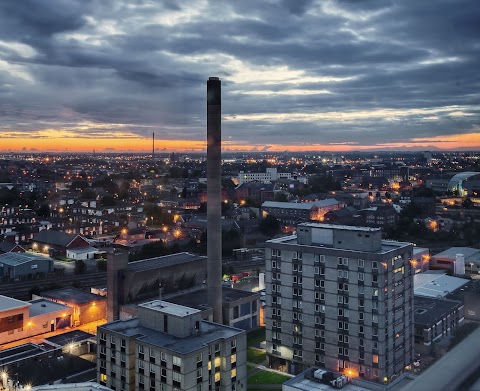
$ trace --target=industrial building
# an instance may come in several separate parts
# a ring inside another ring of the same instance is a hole
[[[76,326],[87,323],[95,322],[103,320],[106,318],[107,310],[107,298],[103,296],[98,295],[72,287],[68,287],[44,292],[38,295],[32,295],[32,298],[45,298],[54,302],[63,304],[73,309],[72,320],[72,324]]]
[[[314,223],[306,223],[297,225],[297,234],[272,240],[266,242],[266,272],[265,281],[267,302],[265,308],[267,355],[271,366],[297,375],[312,365],[334,372],[352,372],[357,377],[377,382],[387,383],[402,374],[413,362],[413,268],[410,263],[413,245],[409,243],[382,240],[380,228],[357,227]]]
[[[113,389],[133,391],[139,389],[162,390],[236,390],[246,389],[246,331],[202,320],[200,311],[190,308],[157,300],[138,305],[138,317],[127,320],[120,320],[108,323],[98,327],[97,340],[97,379],[99,383]]]
[[[15,299],[5,296],[0,296],[0,345],[14,341],[53,331],[67,327],[72,325],[73,309],[67,306],[44,299],[33,300],[29,302]]]
[[[263,218],[267,215],[272,215],[282,223],[285,224],[295,224],[310,221],[322,221],[322,220],[327,212],[343,208],[346,205],[333,198],[325,199],[325,200],[301,203],[268,201],[264,202],[261,207]]]
[[[44,277],[49,273],[54,272],[54,260],[51,258],[30,253],[12,252],[9,252],[0,254],[0,278],[4,281],[24,279],[35,279],[40,277]]]

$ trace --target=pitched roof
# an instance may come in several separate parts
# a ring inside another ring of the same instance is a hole
[[[51,230],[42,230],[34,236],[33,240],[44,243],[65,247],[73,241],[79,235],[73,234],[69,234],[61,231]]]

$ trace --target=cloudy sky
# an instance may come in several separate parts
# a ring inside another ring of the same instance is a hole
[[[154,131],[158,150],[204,150],[206,134],[206,81],[210,75],[222,78],[223,145],[225,150],[341,150],[427,148],[480,148],[480,8],[478,0],[194,0],[190,1],[170,0],[1,0],[0,5],[0,150],[36,149],[41,150],[149,150]]]

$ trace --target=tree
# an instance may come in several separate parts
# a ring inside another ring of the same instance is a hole
[[[97,265],[97,270],[100,271],[107,271],[107,260],[103,259],[98,259],[96,263]]]
[[[115,206],[116,204],[116,202],[113,196],[108,194],[104,196],[103,196],[100,202],[101,205],[104,206]]]
[[[48,218],[50,215],[50,207],[48,204],[44,203],[45,204],[41,204],[37,211],[37,215],[40,217]]]
[[[279,233],[281,229],[279,221],[272,215],[268,215],[260,221],[259,226],[260,231],[264,234],[270,237],[272,237]]]
[[[77,275],[84,274],[87,268],[87,267],[86,263],[82,260],[76,260],[75,263],[74,270],[74,274]]]
[[[276,192],[275,195],[274,200],[278,202],[288,202],[288,195],[286,193],[282,192]]]
[[[308,183],[311,188],[312,192],[317,193],[326,193],[332,191],[341,190],[341,184],[337,181],[334,180],[332,176],[328,175],[317,175],[309,178]]]

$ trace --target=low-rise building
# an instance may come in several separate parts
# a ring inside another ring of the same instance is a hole
[[[17,280],[25,278],[34,279],[39,277],[43,277],[54,271],[54,262],[52,258],[29,253],[7,252],[9,253],[0,254],[0,278],[4,281],[13,280]]]
[[[142,389],[215,390],[237,390],[246,389],[246,331],[201,320],[201,311],[159,300],[155,300],[139,305],[138,317],[127,320],[110,322],[99,327],[97,335],[97,379],[99,383],[113,389],[134,390]]]
[[[464,321],[464,306],[461,302],[439,298],[424,297],[415,295],[414,300],[414,329],[415,343],[429,346],[433,343],[444,337],[453,335],[457,327],[461,326]]]
[[[103,296],[98,295],[72,287],[67,287],[59,289],[43,292],[39,295],[32,295],[33,299],[40,298],[45,298],[55,302],[63,304],[73,308],[73,325],[77,326],[77,325],[99,321],[106,319],[107,298]]]

